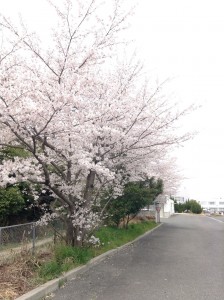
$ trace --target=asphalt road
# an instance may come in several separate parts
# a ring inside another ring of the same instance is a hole
[[[219,216],[211,215],[208,217],[221,221],[219,222],[224,222],[224,216],[220,215]]]
[[[193,299],[198,300],[220,300],[224,299],[224,224],[208,217],[184,215],[176,215],[164,221],[163,225],[152,233],[144,237],[133,245],[127,247],[116,254],[93,266],[86,272],[75,279],[66,284],[65,287],[56,292],[52,300],[121,300],[163,300],[168,299],[177,300],[189,300]]]

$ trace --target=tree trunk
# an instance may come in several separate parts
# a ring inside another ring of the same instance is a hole
[[[93,190],[94,188],[94,184],[96,173],[95,171],[90,170],[90,171],[87,177],[85,190],[84,195],[84,199],[86,200],[86,204],[85,204],[88,208],[89,206],[89,205],[92,199]]]
[[[76,246],[82,246],[84,237],[85,237],[85,230],[80,228],[78,225],[74,226],[71,218],[67,218],[66,221],[66,243],[67,245]],[[90,170],[90,171],[87,177],[85,190],[84,194],[84,198],[86,201],[84,205],[87,209],[91,209],[90,205],[91,205],[92,196],[94,187],[95,175],[96,175],[95,171]]]
[[[90,171],[87,177],[86,181],[86,185],[84,195],[85,202],[84,207],[88,210],[92,209],[91,208],[92,202],[91,204],[94,187],[94,184],[96,173],[95,171],[90,170]],[[86,235],[87,231],[86,229],[82,229],[82,243],[83,241],[83,240]]]
[[[75,244],[75,236],[74,227],[71,219],[69,218],[67,218],[66,221],[66,244],[72,246],[76,245]]]
[[[72,220],[69,218],[67,219],[66,220],[66,244],[73,247],[76,246],[81,247],[83,243],[83,233],[80,234],[80,227],[78,226],[73,226]],[[80,237],[80,239],[77,238]]]

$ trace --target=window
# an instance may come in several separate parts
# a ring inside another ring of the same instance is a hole
[[[224,205],[224,202],[219,202],[219,205]]]
[[[209,205],[215,205],[215,202],[209,202]]]

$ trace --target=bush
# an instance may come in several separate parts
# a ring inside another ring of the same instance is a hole
[[[9,217],[14,215],[21,211],[25,205],[23,197],[18,187],[11,187],[4,189],[0,188],[0,225],[4,226],[8,225],[9,219]]]
[[[175,203],[174,206],[175,212],[180,213],[184,212],[186,210],[185,205],[184,203]]]
[[[163,192],[163,183],[161,179],[155,180],[154,177],[151,178],[144,181],[134,182],[130,182],[124,187],[123,195],[111,200],[107,208],[107,224],[112,224],[118,226],[120,225],[121,221],[123,221],[124,227],[128,228],[129,221],[135,217],[139,212],[140,210],[148,205],[152,204],[156,197]]]

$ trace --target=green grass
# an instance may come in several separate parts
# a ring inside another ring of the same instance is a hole
[[[54,249],[54,255],[53,260],[46,263],[41,266],[39,270],[39,275],[41,279],[48,280],[59,277],[62,273],[66,272],[73,268],[86,263],[92,258],[96,255],[95,254],[94,249],[85,247],[79,247],[81,248],[62,245],[56,245]]]
[[[63,245],[56,245],[54,249],[54,256],[52,260],[42,265],[39,270],[39,275],[40,279],[46,281],[60,276],[62,273],[80,265],[85,264],[91,259],[109,250],[116,248],[129,242],[148,231],[157,226],[155,222],[150,221],[134,224],[130,224],[128,229],[119,228],[115,227],[103,227],[98,230],[94,233],[94,236],[99,238],[101,243],[100,247],[74,247]]]
[[[103,227],[98,230],[95,234],[95,236],[99,238],[101,242],[101,247],[97,250],[102,251],[102,253],[120,246],[123,245],[128,242],[133,240],[139,236],[150,230],[155,227],[156,227],[156,223],[152,221],[148,222],[143,222],[135,224],[130,224],[128,228],[128,229],[113,227]]]

